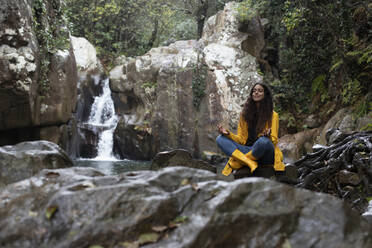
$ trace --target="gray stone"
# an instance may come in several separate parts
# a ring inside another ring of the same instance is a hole
[[[308,116],[305,120],[305,125],[309,128],[318,128],[321,124],[321,122],[318,117],[314,115],[312,115]]]
[[[45,141],[35,141],[33,142],[23,142],[13,146],[4,146],[0,147],[0,186],[6,185],[18,181],[28,178],[33,176],[43,169],[49,169],[64,168],[73,166],[73,162],[63,150],[57,145],[51,142]]]
[[[350,209],[340,200],[332,196],[292,187],[266,179],[251,178],[228,182],[216,180],[216,175],[207,171],[181,167],[170,167],[157,171],[146,171],[130,172],[115,176],[104,176],[95,170],[87,168],[75,168],[52,170],[44,170],[34,177],[5,187],[0,193],[0,243],[2,247],[89,247],[95,245],[106,247],[119,247],[125,244],[135,244],[141,235],[158,232],[157,242],[143,247],[261,247],[269,248],[284,247],[322,248],[327,247],[348,247],[369,248],[372,240],[371,225]]]
[[[35,30],[32,6],[32,1],[11,0],[2,0],[0,6],[0,59],[0,144],[14,144],[22,141],[40,139],[40,128],[47,126],[60,126],[66,124],[76,104],[77,76],[75,58],[72,50],[67,47],[53,47],[54,51],[48,51],[48,56],[44,55],[39,50],[39,46],[36,33],[41,30]],[[63,23],[55,20],[56,16],[43,15],[41,22],[48,26],[53,26],[55,30],[50,38],[56,40],[65,40],[69,42],[68,31]],[[50,13],[54,11],[49,9],[60,4],[58,0],[51,4],[46,4],[46,12]],[[60,140],[62,133],[58,132],[51,137],[43,135],[45,139],[51,140],[56,138]],[[49,71],[41,72],[41,65],[48,62]]]
[[[174,150],[161,152],[159,153],[153,158],[152,163],[150,168],[153,170],[157,170],[163,168],[171,166],[183,166],[191,168],[207,170],[212,172],[216,174],[217,170],[216,166],[214,166],[202,160],[197,160],[193,159],[191,155],[188,151],[181,149],[176,149]]]
[[[280,138],[278,144],[279,147],[283,153],[283,159],[284,163],[293,163],[307,153],[312,152],[312,146],[317,136],[320,131],[319,129],[310,129],[294,134],[288,134]]]
[[[130,125],[126,124],[122,118],[119,122],[117,127],[114,133],[114,152],[122,158],[126,158],[138,160],[151,160],[155,154],[152,152],[156,149],[153,148],[153,138],[150,131],[149,127],[143,127],[139,125]]]

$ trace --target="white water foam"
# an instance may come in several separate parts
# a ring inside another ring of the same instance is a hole
[[[113,134],[118,122],[118,118],[115,112],[114,104],[111,95],[111,91],[109,85],[109,78],[102,80],[103,85],[102,89],[103,91],[101,95],[95,97],[94,101],[92,105],[90,115],[87,124],[94,126],[99,127],[103,130],[99,135],[98,148],[97,146],[98,153],[94,160],[107,160],[111,161],[113,160],[117,160],[113,155]],[[94,78],[96,84],[98,83],[99,77]]]

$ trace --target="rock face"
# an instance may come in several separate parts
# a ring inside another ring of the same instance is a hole
[[[74,158],[79,157],[91,158],[97,156],[97,147],[99,139],[98,134],[103,131],[96,127],[86,124],[89,118],[94,98],[102,93],[103,81],[107,78],[103,67],[96,55],[96,51],[93,45],[89,41],[84,38],[71,36],[71,41],[72,47],[76,58],[76,62],[78,78],[77,93],[77,101],[76,108],[69,123],[69,134],[67,138],[64,147],[70,156]]]
[[[65,168],[73,166],[73,163],[64,151],[57,145],[51,142],[45,141],[35,141],[33,142],[26,142],[20,143],[14,146],[6,146],[0,147],[0,186],[2,186],[34,176],[36,174],[43,169],[50,169]]]
[[[174,149],[176,150],[160,152],[156,155],[152,161],[151,167],[151,170],[156,170],[170,166],[183,166],[191,168],[207,170],[212,172],[216,174],[217,170],[216,166],[214,166],[206,162],[201,160],[197,160],[193,159],[191,155],[188,151],[180,149]]]
[[[234,3],[228,3],[224,10],[209,19],[204,30],[203,38],[199,40],[178,41],[166,47],[154,48],[144,55],[133,59],[126,58],[121,65],[117,65],[110,73],[110,81],[117,113],[122,119],[114,135],[115,143],[121,147],[117,151],[121,157],[127,157],[131,152],[129,146],[124,147],[119,144],[129,144],[124,139],[128,136],[134,137],[132,144],[144,142],[152,143],[138,148],[137,154],[143,154],[146,159],[153,157],[157,152],[179,148],[191,151],[193,156],[198,157],[205,151],[218,151],[215,141],[216,134],[216,125],[220,123],[232,129],[236,128],[238,117],[251,85],[262,80],[256,71],[257,64],[254,57],[247,52],[242,50],[241,45],[248,37],[248,33],[238,32],[239,24],[234,15]],[[137,139],[134,135],[139,129],[142,133]],[[143,140],[143,132],[147,132],[148,139]]]
[[[317,136],[320,132],[320,130],[316,128],[307,130],[294,134],[289,134],[282,136],[279,140],[278,145],[283,153],[283,159],[284,163],[293,163],[299,159],[307,153],[313,152],[312,148]]]
[[[354,110],[351,108],[343,108],[338,111],[326,124],[320,127],[310,129],[294,134],[288,134],[281,137],[279,141],[279,146],[283,152],[285,163],[292,163],[299,159],[307,153],[312,153],[313,151],[314,144],[323,145],[331,145],[342,140],[347,136],[353,132],[360,132],[367,129],[370,119],[367,115],[363,117],[358,117]],[[315,117],[309,116],[308,121]],[[308,125],[309,127],[318,125]]]
[[[136,247],[140,245],[146,247],[300,247],[308,248],[339,247],[369,248],[372,240],[371,225],[350,209],[340,200],[328,195],[295,188],[269,180],[256,178],[238,180],[231,183],[215,180],[216,174],[203,170],[197,170],[184,167],[171,167],[156,171],[142,171],[125,173],[118,176],[104,176],[92,168],[75,168],[41,171],[37,176],[5,187],[0,193],[0,247],[89,247],[95,245],[106,247]]]
[[[358,117],[354,110],[351,108],[343,108],[338,111],[322,128],[319,136],[317,142],[323,145],[328,145],[330,140],[327,137],[327,131],[332,128],[337,129],[342,132],[349,133],[355,131],[365,131],[367,126],[370,121],[370,116]]]
[[[54,1],[53,4],[44,1],[45,13],[39,13],[42,19],[37,19],[33,14],[34,7],[30,1],[13,1],[2,0],[0,6],[0,116],[0,144],[14,144],[25,140],[46,139],[59,142],[64,133],[63,125],[67,123],[76,103],[76,90],[77,76],[74,56],[69,46],[69,37],[64,24],[58,21],[61,5],[59,1]],[[43,29],[44,34],[51,36],[47,38],[56,41],[63,41],[66,46],[62,48],[57,45],[47,48],[40,36],[40,29]],[[36,27],[34,22],[42,23],[47,26]],[[51,32],[51,27],[57,29]]]
[[[153,142],[153,137],[150,133],[148,128],[146,127],[137,126],[133,124],[127,124],[124,119],[121,119],[118,124],[116,129],[114,133],[115,138],[114,142],[114,150],[115,154],[120,154],[124,157],[130,159],[143,160],[147,160],[153,156],[153,153],[156,149]]]

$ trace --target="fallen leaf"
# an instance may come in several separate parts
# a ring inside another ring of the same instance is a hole
[[[47,219],[51,219],[54,215],[57,210],[58,210],[58,206],[52,205],[53,206],[49,206],[46,210],[45,215]]]
[[[139,247],[139,243],[137,241],[135,242],[125,242],[121,243],[121,246],[124,248],[137,248]]]
[[[283,244],[282,243],[282,248],[291,248],[292,247],[288,239],[287,238]]]
[[[158,235],[160,234],[154,233],[144,233],[146,234],[141,234],[138,240],[139,245],[145,245],[143,244],[153,243],[157,242],[160,236]]]
[[[168,226],[171,230],[172,229],[176,228],[180,226],[180,224],[172,222],[170,222]]]
[[[194,191],[198,191],[199,189],[198,184],[196,183],[192,183],[191,186],[192,187]]]
[[[168,226],[153,226],[151,229],[156,232],[162,232],[168,229]]]
[[[67,189],[70,191],[76,191],[83,190],[89,188],[95,188],[95,185],[93,183],[89,182],[83,182],[79,184],[71,187]]]
[[[188,179],[184,179],[181,181],[181,185],[184,186],[189,184],[190,183]]]
[[[60,176],[60,174],[56,172],[48,172],[48,174],[47,172],[45,176],[51,178],[55,178]]]
[[[182,223],[188,220],[188,216],[178,216],[177,218],[172,221],[175,223]]]
[[[37,217],[38,215],[38,213],[33,211],[29,211],[29,216],[32,217]]]
[[[211,196],[213,196],[213,197],[218,195],[220,193],[220,189],[215,189],[211,191]]]

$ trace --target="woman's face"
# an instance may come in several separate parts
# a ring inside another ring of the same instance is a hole
[[[263,86],[259,85],[261,84],[256,84],[258,85],[255,85],[252,91],[252,97],[253,101],[257,102],[263,100],[264,98],[265,93],[264,90]]]

